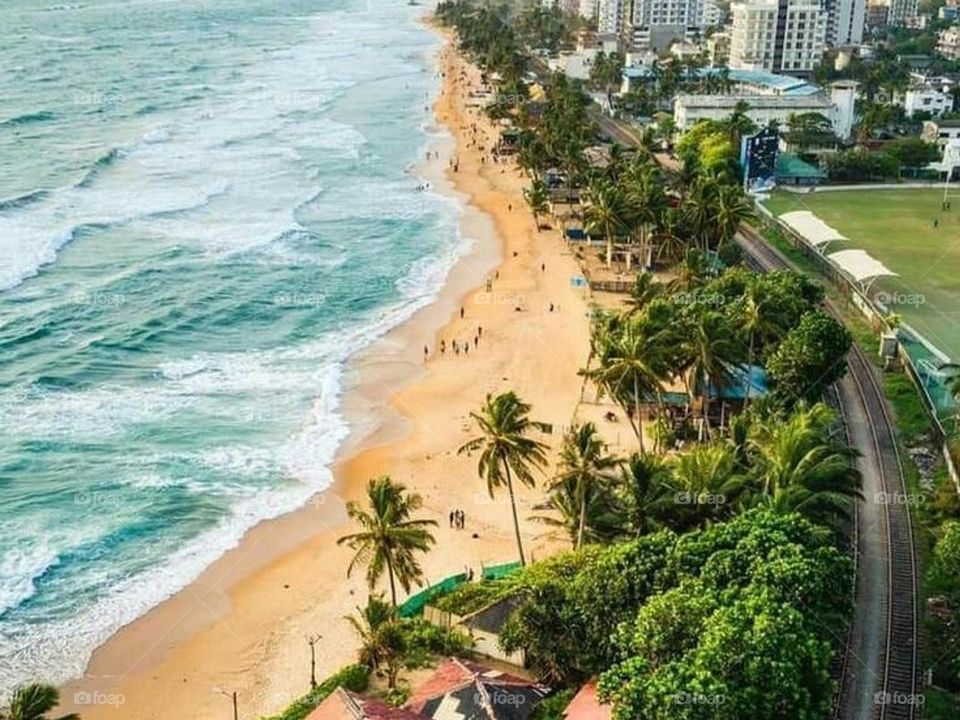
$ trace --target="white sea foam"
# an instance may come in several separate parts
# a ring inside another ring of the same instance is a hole
[[[95,589],[97,599],[77,614],[39,623],[14,616],[0,627],[0,692],[27,678],[38,677],[57,682],[82,673],[92,651],[117,630],[188,584],[259,522],[293,510],[331,483],[330,465],[349,430],[339,411],[344,363],[355,353],[435,299],[446,275],[469,243],[456,238],[430,257],[417,261],[397,284],[404,300],[371,313],[366,322],[293,347],[239,352],[205,352],[160,362],[151,382],[138,386],[106,385],[0,396],[0,426],[35,440],[99,443],[140,426],[154,426],[181,413],[220,420],[223,412],[237,413],[241,425],[260,422],[265,438],[230,441],[214,447],[155,447],[155,455],[117,457],[117,468],[105,468],[105,480],[136,498],[169,489],[225,501],[231,512],[217,526],[185,542],[153,549],[162,559],[145,572],[124,574],[120,568],[94,563],[83,578],[83,589]],[[327,104],[345,86],[325,78],[325,62],[345,62],[363,46],[372,60],[357,73],[360,82],[397,69],[388,56],[395,27],[385,31],[378,12],[362,22],[340,13],[336,24],[312,17],[317,42],[271,56],[249,79],[259,87],[278,87],[276,102],[245,106],[238,97],[197,109],[186,121],[174,119],[148,130],[82,188],[65,188],[36,203],[0,216],[18,234],[19,266],[0,266],[0,288],[14,284],[57,256],[56,230],[70,233],[79,224],[124,222],[139,230],[216,253],[256,250],[266,262],[306,262],[288,233],[299,226],[294,211],[317,193],[316,168],[291,167],[290,156],[319,152],[347,160],[361,156],[366,140],[358,130],[326,119],[305,117],[312,103]],[[449,237],[455,237],[453,205],[431,192],[411,193],[411,181],[377,179],[363,185],[335,180],[321,210],[325,221],[368,215],[387,220],[432,217],[444,209]],[[32,546],[0,567],[0,608],[16,606],[36,591],[36,582],[73,547],[111,532],[111,513],[89,513],[81,537],[50,536],[51,547]],[[350,256],[345,254],[321,261],[335,267]],[[303,404],[305,387],[316,392],[311,403]],[[149,436],[137,439],[140,447],[152,447]],[[214,471],[194,475],[183,467]],[[262,147],[264,138],[279,147]]]

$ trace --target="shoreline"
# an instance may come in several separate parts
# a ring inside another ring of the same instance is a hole
[[[476,475],[475,460],[456,456],[456,448],[470,435],[468,417],[487,393],[513,389],[533,406],[533,416],[561,427],[570,421],[579,401],[580,381],[575,372],[586,359],[588,328],[585,302],[567,281],[577,265],[555,233],[538,233],[520,192],[525,181],[514,166],[484,164],[479,150],[468,146],[469,122],[487,122],[466,106],[466,88],[478,80],[476,70],[468,70],[466,83],[458,75],[466,66],[452,48],[448,32],[429,26],[443,38],[435,64],[446,74],[433,109],[433,122],[448,131],[428,145],[440,158],[416,164],[415,174],[461,205],[460,234],[474,243],[454,264],[435,300],[350,359],[344,376],[341,411],[351,428],[332,468],[335,483],[298,511],[259,524],[191,584],[121,630],[95,651],[83,679],[64,685],[61,712],[81,712],[84,718],[219,718],[229,703],[217,690],[238,691],[243,717],[278,711],[309,688],[307,635],[320,632],[317,663],[319,678],[354,660],[357,643],[343,617],[365,601],[366,587],[361,574],[345,579],[350,552],[334,543],[346,530],[345,502],[361,498],[367,479],[386,472],[424,497],[423,515],[438,520],[436,548],[422,561],[428,583],[471,566],[513,560],[515,549],[509,513],[497,512]],[[484,328],[483,339],[469,356],[437,358],[434,353],[440,337],[470,342],[476,324]],[[529,555],[541,556],[556,546],[535,537],[539,530],[523,522]],[[444,518],[451,507],[466,508],[468,532],[449,530]],[[520,492],[522,519],[542,489]],[[483,291],[483,282],[499,267],[493,294]],[[86,693],[95,703],[74,705],[74,693]],[[446,161],[455,153],[461,170],[453,174]],[[423,345],[431,348],[430,362],[422,362]],[[123,698],[115,706],[96,698]]]

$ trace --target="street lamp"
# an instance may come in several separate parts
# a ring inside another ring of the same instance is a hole
[[[238,701],[237,697],[238,695],[236,691],[228,692],[218,687],[213,689],[219,693],[232,700],[233,714],[233,720],[239,720],[238,707]]]

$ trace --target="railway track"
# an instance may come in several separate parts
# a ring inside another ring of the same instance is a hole
[[[865,496],[857,513],[856,531],[858,568],[857,613],[868,617],[855,617],[840,663],[839,696],[835,716],[837,720],[919,720],[922,716],[923,701],[920,692],[917,570],[909,505],[892,421],[874,369],[855,345],[848,356],[849,372],[839,393],[848,430],[853,441],[851,415],[864,419],[867,431],[855,444],[876,476],[865,477]],[[743,228],[739,238],[752,266],[760,271],[791,268],[790,264],[752,230]],[[861,564],[869,571],[872,559],[874,578],[881,578],[885,592],[882,598],[876,598],[874,583],[865,582]],[[874,618],[870,616],[869,602],[881,600]],[[830,312],[837,316],[836,309],[827,305]],[[867,606],[863,614],[861,601]]]

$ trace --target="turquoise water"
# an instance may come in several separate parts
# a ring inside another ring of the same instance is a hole
[[[0,692],[32,676],[57,681],[81,672],[93,648],[118,628],[187,583],[258,521],[293,509],[330,482],[328,465],[348,429],[338,411],[342,364],[354,352],[431,300],[461,248],[455,206],[433,193],[419,191],[411,169],[429,140],[428,100],[438,89],[432,59],[438,40],[415,21],[418,9],[398,0],[92,0],[55,6],[48,0],[5,0],[0,7],[0,460]]]

